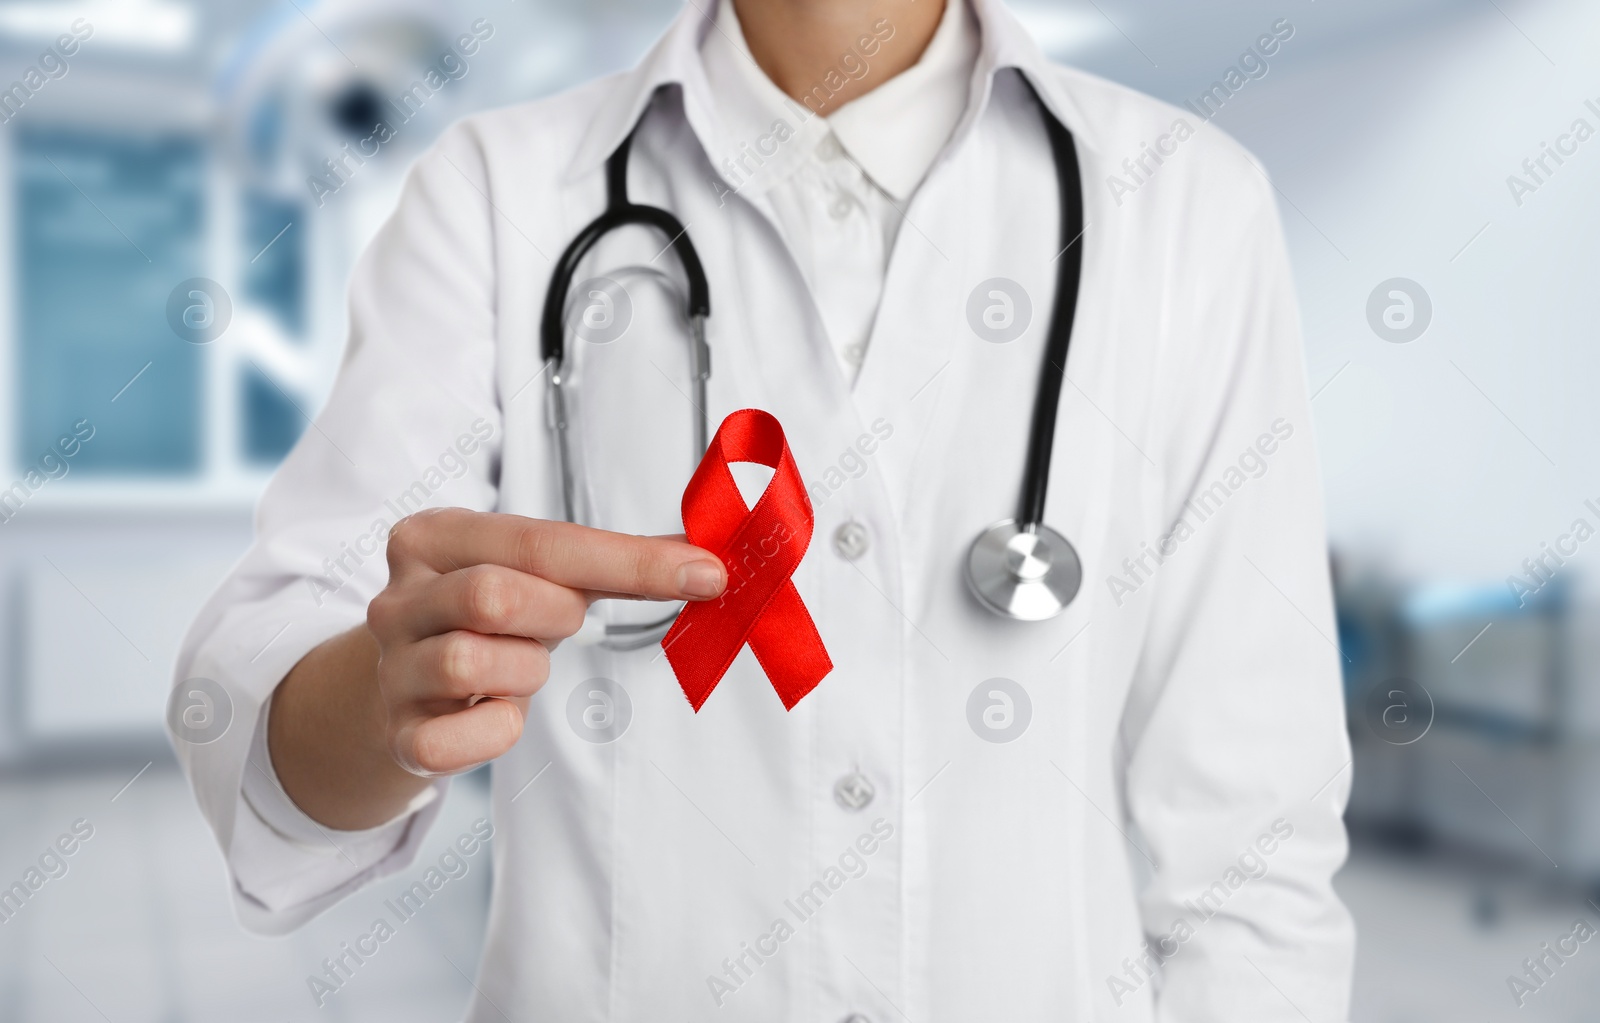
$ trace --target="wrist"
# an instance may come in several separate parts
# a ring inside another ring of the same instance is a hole
[[[267,744],[272,766],[286,795],[309,817],[326,827],[345,831],[363,830],[388,821],[403,812],[417,794],[428,786],[429,780],[406,772],[394,759],[387,741],[388,713],[376,680],[378,646],[364,625],[332,638],[306,655],[277,687],[269,706]]]

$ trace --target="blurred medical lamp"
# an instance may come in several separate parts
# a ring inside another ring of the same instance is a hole
[[[366,161],[380,157],[397,171],[405,166],[404,154],[416,154],[459,114],[460,96],[451,94],[471,65],[458,40],[471,37],[470,49],[494,30],[480,18],[476,24],[448,4],[418,0],[351,0],[298,7],[290,1],[273,7],[247,29],[223,64],[217,80],[224,157],[246,185],[283,198],[321,200],[361,174]]]

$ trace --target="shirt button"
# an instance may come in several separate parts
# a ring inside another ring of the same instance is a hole
[[[843,1019],[840,1023],[871,1023],[870,1019],[865,1015],[858,1013],[852,1013]]]
[[[870,546],[867,528],[862,524],[853,520],[847,520],[834,531],[833,542],[837,555],[848,561],[854,561],[860,558]]]
[[[864,345],[859,343],[855,343],[847,346],[843,351],[843,356],[848,363],[853,366],[859,366],[863,360],[864,356]]]
[[[834,160],[840,158],[843,154],[843,149],[836,136],[830,134],[823,139],[817,147],[817,153],[823,160]]]
[[[853,811],[858,811],[867,806],[874,798],[875,790],[868,779],[857,771],[838,779],[834,787],[834,798],[841,807]]]
[[[841,195],[832,202],[829,207],[829,213],[835,220],[843,220],[849,216],[853,208],[853,204],[848,197]]]

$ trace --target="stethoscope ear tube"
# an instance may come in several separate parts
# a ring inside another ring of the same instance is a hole
[[[1057,174],[1061,208],[1061,253],[1058,258],[1056,292],[1043,363],[1040,373],[1024,467],[1023,484],[1016,520],[1024,526],[1040,525],[1044,518],[1051,456],[1060,397],[1066,377],[1066,365],[1079,296],[1086,228],[1080,168],[1073,137],[1035,93],[1043,115]]]
[[[606,234],[631,224],[656,228],[678,255],[688,284],[684,308],[691,335],[691,368],[695,408],[694,437],[696,461],[704,454],[710,437],[706,386],[712,368],[704,323],[710,314],[709,283],[695,247],[681,222],[667,210],[629,202],[626,179],[633,136],[631,132],[606,163],[607,209],[583,229],[563,251],[552,274],[540,320],[540,351],[548,381],[547,414],[557,442],[557,455],[564,514],[569,522],[578,522],[574,459],[569,432],[569,410],[566,394],[567,376],[566,327],[567,301],[579,264]],[[639,649],[658,643],[677,616],[677,611],[653,622],[597,626],[587,624],[575,639],[620,651]]]
[[[547,362],[555,360],[558,365],[565,361],[565,305],[579,264],[605,235],[621,227],[633,225],[654,227],[665,237],[678,256],[684,271],[688,287],[685,315],[691,320],[710,316],[709,283],[699,256],[683,224],[672,214],[664,209],[630,202],[627,195],[626,176],[632,138],[631,134],[608,159],[606,165],[608,204],[605,211],[578,233],[557,261],[545,298],[540,321],[540,357]]]

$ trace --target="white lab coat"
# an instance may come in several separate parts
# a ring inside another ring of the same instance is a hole
[[[715,168],[741,143],[718,129],[696,48],[707,25],[692,4],[638,68],[563,95],[467,119],[423,158],[351,283],[349,350],[330,400],[263,497],[255,545],[197,619],[178,670],[225,686],[235,718],[219,742],[176,745],[229,862],[244,926],[269,933],[294,928],[364,882],[408,869],[438,804],[368,835],[324,834],[286,808],[243,804],[240,783],[270,690],[310,647],[356,624],[385,579],[382,529],[419,502],[560,517],[536,326],[553,258],[604,203],[603,160],[641,116],[629,184],[635,199],[673,209],[690,230],[712,283],[710,418],[757,406],[780,419],[815,505],[816,538],[794,578],[836,669],[788,714],[747,649],[697,715],[659,654],[561,645],[518,745],[493,765],[495,904],[469,1020],[747,1020],[966,1023],[976,1020],[1336,1021],[1346,1018],[1354,932],[1329,882],[1347,852],[1340,818],[1350,780],[1315,452],[1292,287],[1271,185],[1248,155],[1211,125],[1123,88],[1047,63],[998,0],[977,0],[983,48],[967,115],[905,212],[865,361],[852,388],[841,373],[811,297],[759,195],[732,192]],[[997,618],[975,603],[961,577],[967,546],[982,528],[1014,512],[1061,242],[1054,172],[1039,116],[1019,71],[1076,136],[1087,192],[1083,287],[1054,447],[1047,521],[1075,542],[1085,567],[1082,593],[1060,618],[1031,625]],[[685,333],[660,291],[633,280],[631,328],[607,345],[574,341],[584,511],[593,525],[671,533],[692,464]],[[969,324],[969,295],[998,276],[1029,295],[1030,325],[1014,341],[985,341]],[[571,720],[599,676],[621,685],[632,719],[615,742],[587,742]],[[639,230],[606,240],[579,278],[639,262],[678,274],[663,240]],[[865,527],[866,551],[849,561],[831,539],[846,520]],[[1135,179],[1122,166],[1150,144],[1172,152]],[[853,774],[871,802],[851,810],[834,793]],[[1028,722],[1013,742],[985,741],[989,723]],[[1028,705],[994,696],[997,677],[1018,683]],[[636,615],[660,608],[622,604],[594,614]],[[1159,142],[1183,119],[1194,137]]]

